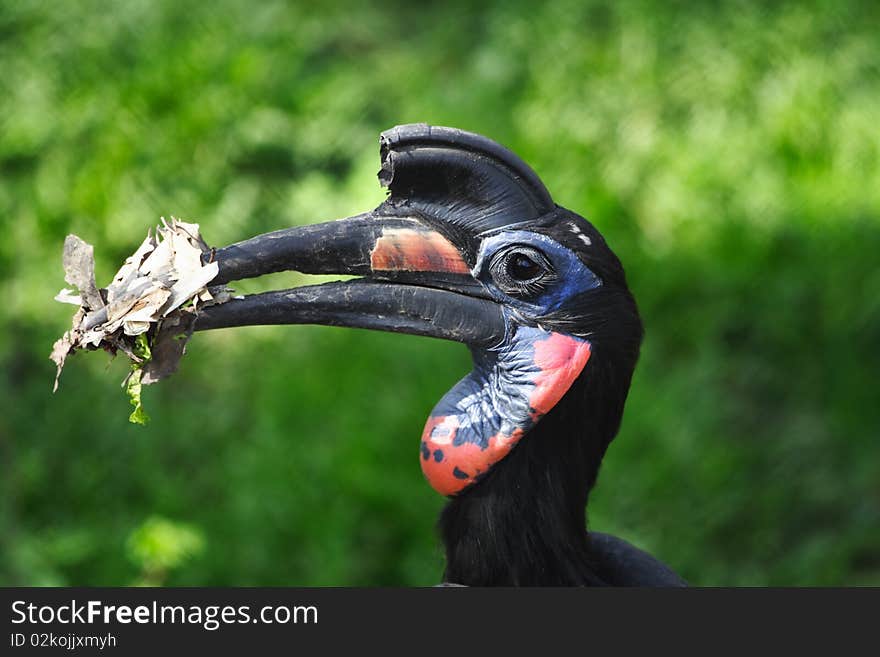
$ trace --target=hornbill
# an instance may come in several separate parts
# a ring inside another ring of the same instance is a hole
[[[438,522],[446,553],[445,582],[463,585],[683,585],[682,579],[658,560],[620,539],[586,530],[585,506],[606,449],[617,432],[644,331],[620,262],[595,227],[577,214],[556,205],[536,173],[516,155],[488,138],[451,128],[415,124],[396,127],[380,134],[381,181],[389,197],[373,211],[343,219],[271,232],[212,252],[220,270],[214,285],[289,269],[311,274],[347,274],[358,278],[248,296],[201,310],[195,330],[265,324],[317,324],[376,329],[453,340],[469,345],[474,369],[445,394],[430,414],[422,434],[419,459],[428,482],[449,500]]]

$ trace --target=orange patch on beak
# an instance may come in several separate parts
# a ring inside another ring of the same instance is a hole
[[[470,270],[459,252],[451,242],[437,231],[407,229],[384,230],[371,253],[371,267],[373,271],[410,271],[443,272],[461,274],[468,274]]]

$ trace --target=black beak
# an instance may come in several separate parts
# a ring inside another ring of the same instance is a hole
[[[477,347],[494,347],[505,339],[506,323],[503,307],[493,301],[471,273],[483,233],[549,216],[557,208],[537,175],[513,153],[485,137],[453,129],[414,124],[393,128],[380,136],[381,167],[379,181],[389,189],[389,198],[372,212],[337,221],[271,232],[217,251],[214,256],[219,265],[218,284],[285,270],[317,274],[344,274],[360,276],[359,280],[326,284],[252,296],[203,309],[197,321],[196,330],[259,324],[323,324],[386,330],[455,340]]]
[[[205,308],[199,314],[195,330],[266,324],[315,324],[374,329],[443,338],[479,347],[493,347],[502,341],[506,332],[502,307],[490,300],[479,283],[472,278],[463,251],[442,234],[415,217],[399,217],[377,211],[341,220],[271,232],[214,252],[220,270],[212,285],[288,270],[312,274],[344,274],[364,277],[352,281],[328,283],[254,295]]]

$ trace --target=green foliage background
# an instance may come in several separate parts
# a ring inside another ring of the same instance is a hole
[[[426,585],[438,582],[443,564],[433,525],[443,502],[423,481],[417,462],[417,438],[432,404],[470,367],[465,348],[418,338],[311,327],[255,328],[196,335],[180,373],[143,394],[153,420],[147,428],[127,424],[128,402],[118,386],[126,366],[94,354],[72,358],[54,397],[49,347],[68,325],[71,309],[51,301],[62,285],[61,244],[69,231],[95,244],[101,285],[163,214],[199,222],[206,240],[220,246],[270,229],[340,217],[372,208],[384,198],[376,180],[378,132],[395,124],[422,121],[479,131],[513,148],[538,171],[558,202],[593,220],[621,256],[645,320],[647,337],[621,432],[609,452],[590,506],[590,526],[621,535],[660,556],[694,583],[710,585],[880,584],[880,413],[876,378],[880,368],[880,18],[876,2],[727,3],[575,2],[392,3],[164,2],[3,2],[0,6],[0,578],[3,584],[342,585]],[[302,284],[303,276],[277,275],[238,287],[245,292]]]

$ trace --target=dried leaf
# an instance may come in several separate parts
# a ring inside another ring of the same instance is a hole
[[[63,257],[63,265],[65,273],[65,281],[74,286],[81,292],[88,307],[93,309],[102,308],[104,304],[96,285],[94,271],[94,258],[93,247],[75,235],[70,234],[65,238]]]
[[[197,270],[192,271],[187,277],[180,280],[171,288],[171,298],[168,306],[162,316],[166,316],[171,312],[187,301],[199,295],[202,290],[206,288],[207,284],[216,277],[219,270],[219,265],[215,262],[207,265]]]
[[[80,307],[73,316],[70,330],[65,332],[62,337],[54,343],[50,357],[56,364],[57,368],[53,388],[53,393],[57,391],[60,377],[66,358],[74,349],[75,342],[78,345],[79,332],[78,328],[81,324],[85,315],[85,309]]]
[[[72,304],[78,306],[83,306],[83,299],[81,295],[74,294],[73,290],[64,287],[54,298],[54,300],[64,303]]]
[[[180,360],[185,353],[186,345],[193,332],[196,318],[195,313],[185,311],[165,319],[161,322],[152,342],[152,357],[144,367],[141,381],[145,385],[149,385],[169,376],[177,371]]]
[[[145,257],[155,249],[157,243],[151,229],[143,242],[133,255],[128,257],[123,265],[113,278],[113,282],[107,287],[109,303],[119,296],[120,291],[128,285],[127,279],[136,275]]]
[[[53,344],[53,348],[49,358],[56,363],[57,369],[53,387],[53,393],[58,390],[59,381],[62,370],[67,356],[71,350],[73,345],[69,330]]]

